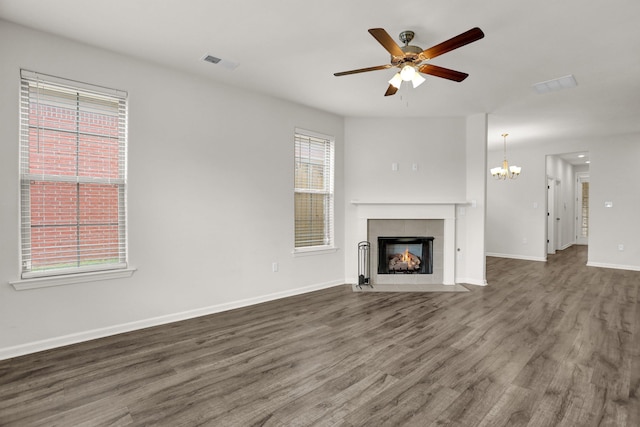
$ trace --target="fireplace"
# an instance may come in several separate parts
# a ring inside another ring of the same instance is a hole
[[[434,237],[423,237],[419,236],[411,237],[394,237],[378,236],[378,274],[433,274],[433,245]]]
[[[443,284],[444,248],[445,241],[444,224],[443,219],[416,219],[374,218],[367,220],[367,239],[370,243],[371,277],[371,282],[374,286],[378,284],[390,285],[395,284]],[[393,266],[389,265],[392,260]]]

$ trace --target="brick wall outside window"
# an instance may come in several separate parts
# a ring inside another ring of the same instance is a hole
[[[23,92],[29,95],[29,111],[23,111],[23,123],[28,120],[28,129],[22,132],[28,140],[22,142],[22,165],[23,271],[53,270],[122,263],[124,250],[124,159],[120,121],[122,117],[118,100],[101,97],[94,98],[86,93],[63,90],[58,91],[50,86],[34,88],[32,83],[25,91],[23,82]]]

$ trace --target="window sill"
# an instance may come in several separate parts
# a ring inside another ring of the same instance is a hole
[[[14,289],[18,291],[73,284],[113,279],[126,278],[131,277],[137,269],[133,268],[110,270],[106,271],[92,272],[55,276],[22,279],[10,282]]]
[[[333,253],[337,252],[340,249],[336,247],[330,247],[324,246],[322,247],[318,247],[304,248],[296,249],[291,253],[295,257],[304,256],[319,255]]]

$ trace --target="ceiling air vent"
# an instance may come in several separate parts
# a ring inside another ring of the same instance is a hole
[[[214,63],[212,64],[217,64],[222,60],[219,58],[215,57],[211,55],[207,55],[202,58],[202,59],[207,62]]]
[[[577,83],[573,75],[569,75],[550,80],[537,83],[533,85],[533,88],[536,93],[541,94],[576,87]]]
[[[200,59],[204,61],[222,66],[222,67],[230,70],[234,70],[239,64],[236,62],[219,58],[212,55],[207,54]]]

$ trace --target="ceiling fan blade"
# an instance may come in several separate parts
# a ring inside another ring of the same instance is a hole
[[[424,60],[434,58],[438,56],[478,40],[483,38],[484,34],[480,28],[475,27],[448,40],[423,51],[419,56]]]
[[[395,94],[398,90],[399,89],[392,85],[389,85],[388,89],[387,90],[384,95],[385,96],[390,96]]]
[[[372,71],[387,69],[393,66],[390,64],[385,64],[387,65],[383,65],[353,70],[335,73],[334,72],[334,76],[340,76],[353,74]]]
[[[418,70],[419,72],[451,80],[458,82],[462,81],[468,77],[468,74],[450,69],[428,64],[421,66]]]
[[[393,56],[398,57],[404,57],[404,53],[400,47],[383,28],[373,28],[368,30],[371,35]]]

